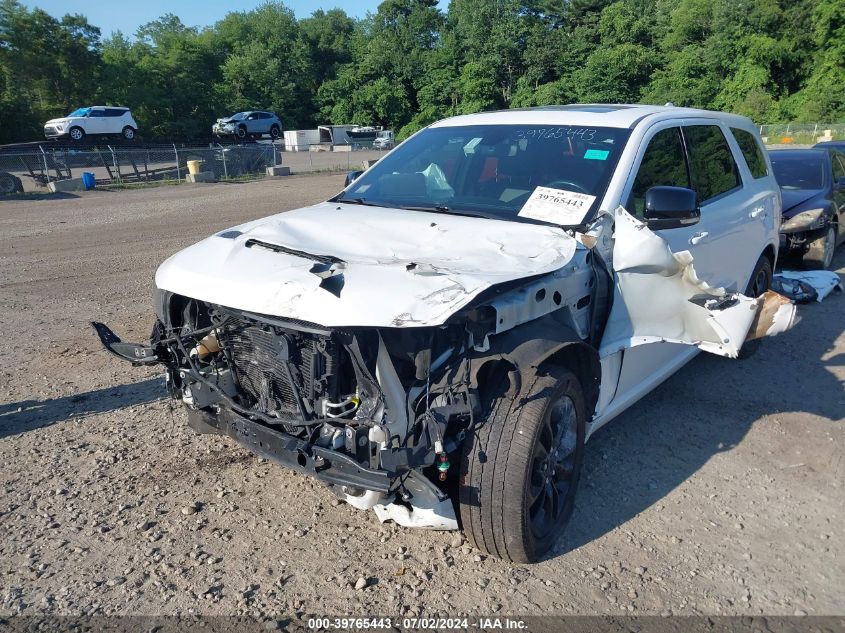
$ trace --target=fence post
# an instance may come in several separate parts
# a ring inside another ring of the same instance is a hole
[[[113,161],[113,165],[117,174],[117,180],[119,184],[122,180],[121,173],[120,174],[119,164],[116,158],[116,155],[113,148],[109,144],[107,146],[111,153]]]
[[[181,175],[179,163],[178,151],[174,142],[173,147],[176,161],[177,177],[177,182],[181,182]]]
[[[44,172],[47,182],[51,181],[50,180],[49,171],[46,155],[41,145],[39,145],[39,149],[42,155],[44,166]]]
[[[228,173],[226,155],[226,148],[222,144],[218,144],[218,147],[220,147],[220,151],[222,158],[224,173],[224,178],[228,180]]]

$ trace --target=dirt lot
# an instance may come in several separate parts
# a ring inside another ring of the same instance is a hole
[[[750,360],[739,362],[702,355],[591,440],[573,523],[553,558],[534,566],[514,566],[486,557],[463,543],[459,534],[410,531],[378,523],[375,515],[340,504],[319,484],[255,458],[228,439],[195,435],[186,428],[184,412],[164,399],[163,382],[155,372],[131,368],[101,351],[87,321],[103,319],[128,339],[143,339],[151,326],[150,286],[154,269],[168,255],[210,233],[242,221],[323,199],[341,188],[343,177],[320,175],[234,185],[182,186],[54,199],[0,202],[0,461],[0,614],[290,614],[298,610],[320,615],[427,614],[845,614],[845,494],[843,490],[845,417],[845,296],[800,308],[803,319],[792,332],[770,341]],[[845,273],[845,252],[840,252],[835,265]],[[369,581],[366,589],[353,589],[361,576]]]

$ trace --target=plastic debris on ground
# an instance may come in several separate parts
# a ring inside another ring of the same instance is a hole
[[[808,303],[814,301],[820,302],[833,292],[843,292],[842,283],[838,274],[832,271],[819,270],[815,271],[782,271],[772,277],[772,290],[791,298],[798,303]]]

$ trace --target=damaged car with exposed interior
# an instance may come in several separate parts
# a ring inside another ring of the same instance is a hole
[[[746,354],[763,337],[788,329],[794,320],[794,305],[769,289],[779,241],[781,197],[755,126],[744,117],[668,106],[571,105],[465,115],[437,122],[406,140],[364,173],[350,173],[343,191],[326,202],[253,221],[222,231],[172,256],[155,272],[155,322],[150,343],[125,343],[103,323],[93,324],[107,350],[137,365],[163,365],[170,395],[185,404],[189,425],[198,432],[225,434],[262,457],[322,481],[345,502],[403,526],[445,530],[462,528],[477,548],[510,561],[531,562],[548,555],[571,517],[587,438],[702,351],[733,358]]]

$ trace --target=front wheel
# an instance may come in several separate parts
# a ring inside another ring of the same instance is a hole
[[[465,440],[462,456],[459,505],[463,528],[470,540],[479,548],[494,556],[520,563],[536,562],[552,548],[564,530],[571,516],[583,459],[586,422],[586,407],[582,388],[576,376],[566,368],[550,366],[543,369],[515,395],[507,393],[508,379],[503,377],[486,422]]]
[[[807,251],[803,256],[802,263],[806,269],[818,269],[823,270],[829,268],[832,262],[836,243],[836,232],[834,227],[831,223],[826,232],[825,235],[811,242]]]
[[[241,126],[236,129],[236,137],[242,140],[247,138],[247,131],[245,127]]]
[[[70,139],[76,142],[79,142],[83,140],[85,136],[85,132],[79,127],[72,127],[68,132]]]

